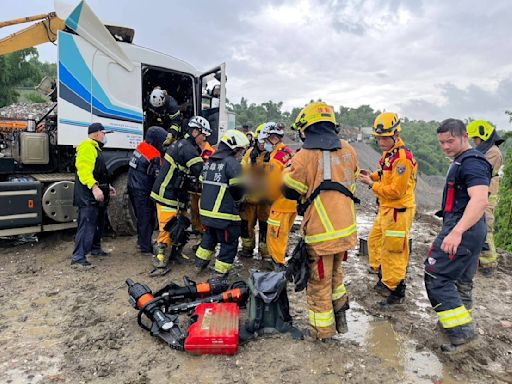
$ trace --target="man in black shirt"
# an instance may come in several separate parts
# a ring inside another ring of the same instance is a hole
[[[442,346],[442,351],[451,352],[458,350],[463,345],[477,337],[471,316],[473,279],[477,269],[479,257],[486,235],[485,210],[488,204],[488,193],[491,176],[491,167],[482,154],[470,147],[465,125],[462,121],[454,119],[446,119],[437,130],[440,147],[446,155],[454,160],[447,174],[443,197],[442,209],[443,227],[432,245],[425,263],[425,285],[429,299],[451,343]]]

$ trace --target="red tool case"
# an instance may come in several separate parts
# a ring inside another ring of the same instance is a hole
[[[185,341],[185,351],[195,354],[218,354],[233,355],[238,351],[239,333],[239,306],[235,303],[209,303],[205,304],[200,304],[196,309],[192,317],[195,322],[188,328],[188,335]]]

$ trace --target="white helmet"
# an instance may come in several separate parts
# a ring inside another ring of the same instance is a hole
[[[228,130],[225,134],[220,141],[224,143],[233,150],[239,148],[243,149],[249,147],[250,143],[247,137],[244,133],[237,130]]]
[[[267,122],[263,128],[258,136],[259,140],[261,135],[261,139],[266,139],[271,136],[269,135],[275,134],[281,137],[284,136],[284,132],[283,128],[278,125],[277,123],[273,122]]]
[[[207,137],[211,135],[212,131],[209,123],[208,120],[203,117],[199,116],[193,116],[189,121],[188,123],[188,127],[192,129],[197,129],[203,134]]]
[[[158,108],[164,105],[165,99],[165,93],[163,90],[159,89],[153,89],[153,90],[150,95],[150,103],[153,107]]]

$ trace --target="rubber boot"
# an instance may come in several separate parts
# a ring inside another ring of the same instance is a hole
[[[238,254],[239,257],[242,258],[253,258],[253,249],[249,249],[249,248],[242,247],[241,251]]]
[[[385,284],[384,285],[380,279],[373,288],[376,292],[382,296],[387,298],[391,293],[391,291]]]
[[[493,277],[495,272],[495,268],[493,267],[480,267],[479,270],[480,274],[484,277],[488,278],[492,278]]]
[[[467,350],[467,347],[469,347],[471,341],[475,340],[478,336],[472,323],[464,325],[455,327],[454,328],[446,329],[446,333],[451,343],[441,345],[441,350],[446,353],[461,352]]]
[[[209,264],[209,260],[205,260],[197,257],[195,257],[195,267],[196,273],[199,273],[205,270]]]
[[[406,285],[403,279],[398,286],[392,291],[385,301],[383,301],[379,304],[382,310],[389,310],[400,309],[405,300]]]
[[[335,313],[335,317],[336,329],[338,333],[343,334],[347,332],[348,332],[348,327],[346,317],[346,312],[349,308],[349,304],[347,302],[341,309],[336,312]]]
[[[158,244],[156,248],[156,253],[153,257],[152,261],[155,268],[165,268],[167,264],[167,255],[166,249],[167,251],[167,245],[165,244]]]

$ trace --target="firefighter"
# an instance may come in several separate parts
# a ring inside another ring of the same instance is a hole
[[[265,188],[266,179],[265,170],[265,162],[268,161],[268,152],[264,150],[265,138],[261,133],[265,123],[257,127],[255,135],[257,140],[253,146],[246,151],[242,160],[242,168],[248,182],[247,194],[240,208],[240,216],[242,220],[241,227],[242,249],[239,256],[249,258],[253,257],[256,240],[255,229],[257,223],[258,225],[258,252],[260,257],[267,259],[269,258],[268,250],[266,242],[267,228],[267,222],[270,211],[270,204],[265,198],[266,193]]]
[[[145,104],[146,104],[145,111],[146,111],[145,122],[145,127],[157,126],[162,127],[172,134],[175,141],[181,137],[181,122],[182,118],[177,101],[164,90],[157,86],[152,91],[148,97]]]
[[[454,119],[448,119],[443,121],[437,131],[437,137],[441,148],[446,155],[454,160],[448,171],[443,194],[442,209],[443,225],[440,232],[434,241],[425,262],[425,285],[430,302],[437,314],[440,322],[450,340],[449,344],[442,345],[442,350],[446,352],[457,351],[458,347],[469,342],[477,336],[471,317],[473,278],[476,272],[480,253],[484,244],[487,230],[484,213],[488,203],[488,194],[492,168],[480,151],[471,148],[464,122]]]
[[[153,259],[155,268],[167,271],[169,259],[166,254],[166,250],[171,244],[169,233],[164,228],[167,223],[180,212],[184,212],[188,201],[187,184],[189,175],[199,178],[203,165],[203,160],[201,156],[201,147],[211,133],[209,122],[201,116],[193,116],[188,123],[188,133],[181,139],[170,145],[165,154],[163,164],[154,184],[150,196],[157,204],[157,213],[159,225],[159,235],[157,241],[157,253]]]
[[[473,140],[477,150],[483,153],[487,161],[491,164],[493,171],[489,191],[489,203],[485,213],[487,228],[487,232],[486,241],[479,260],[480,264],[479,272],[485,277],[492,277],[497,267],[497,255],[494,240],[494,211],[498,201],[499,183],[499,171],[503,164],[503,157],[499,147],[504,141],[498,134],[493,126],[486,121],[480,120],[475,120],[468,124],[467,129],[469,137]]]
[[[198,179],[197,182],[193,183],[192,189],[190,192],[190,214],[192,226],[193,231],[197,234],[203,234],[203,228],[200,221],[199,208],[199,201],[201,193],[201,185]],[[215,148],[209,143],[205,141],[201,149],[201,157],[205,163],[209,158],[215,152]],[[198,244],[194,246],[194,250],[197,248]]]
[[[282,142],[284,134],[284,126],[272,122],[268,122],[260,133],[265,137],[264,142],[265,151],[270,153],[266,174],[268,178],[268,182],[267,199],[272,202],[269,215],[267,222],[268,226],[266,239],[269,253],[272,258],[275,270],[284,270],[285,259],[288,242],[288,237],[296,216],[296,210],[297,204],[295,200],[286,199],[281,193],[283,172],[290,162],[294,152]]]
[[[353,196],[358,169],[356,153],[348,143],[338,137],[334,112],[332,107],[323,102],[312,102],[302,109],[292,127],[304,133],[305,139],[302,149],[293,156],[289,173],[285,173],[283,191],[284,197],[301,202],[298,208],[299,214],[303,215],[301,230],[303,234],[310,260],[309,267],[310,276],[307,285],[307,295],[310,330],[310,335],[316,339],[329,339],[338,332],[343,333],[347,331],[346,315],[345,311],[349,308],[347,291],[343,281],[342,261],[346,256],[346,251],[356,246],[356,223],[354,202],[358,200]]]
[[[196,250],[196,267],[199,272],[206,268],[215,252],[216,245],[220,242],[220,250],[215,263],[215,272],[220,275],[227,275],[232,268],[237,251],[241,228],[240,230],[239,201],[243,198],[244,190],[240,161],[249,143],[245,134],[236,130],[229,130],[221,139],[217,150],[206,163],[201,176],[202,188],[202,193],[200,201],[200,212],[201,222],[206,228],[200,247]]]
[[[102,150],[107,141],[106,134],[111,133],[100,123],[93,123],[88,128],[88,138],[77,146],[75,164],[76,170],[73,205],[78,207],[77,232],[75,238],[75,245],[72,258],[71,265],[78,268],[89,268],[93,265],[85,258],[89,253],[94,256],[105,256],[109,254],[101,248],[101,239],[103,232],[107,205],[111,196],[115,196],[115,190],[110,184],[110,176],[103,157]]]
[[[155,219],[155,205],[150,196],[151,191],[160,167],[161,159],[164,153],[164,142],[168,139],[168,134],[166,130],[160,127],[153,126],[147,130],[145,140],[137,146],[129,162],[128,179],[128,192],[130,199],[137,221],[138,246],[141,253],[146,254],[153,252],[152,237]]]
[[[360,181],[368,185],[378,199],[379,209],[372,229],[368,237],[370,272],[379,273],[379,280],[374,288],[377,292],[386,297],[386,300],[380,303],[383,309],[389,309],[395,305],[403,303],[405,296],[406,282],[406,271],[409,259],[409,235],[416,209],[415,198],[415,189],[417,169],[417,164],[411,151],[407,149],[399,135],[401,127],[397,113],[385,112],[377,116],[374,122],[372,133],[383,153],[379,163],[379,171],[372,173],[366,170],[361,170]]]

